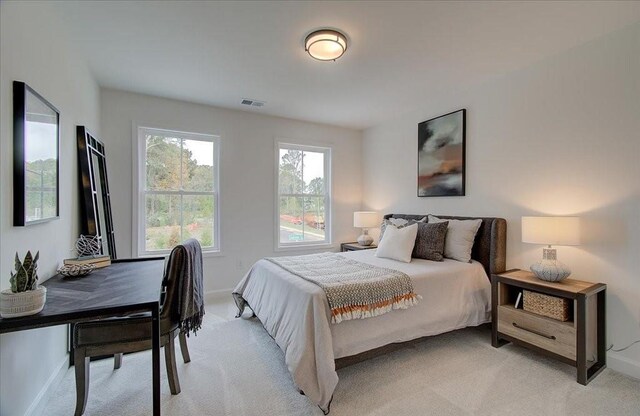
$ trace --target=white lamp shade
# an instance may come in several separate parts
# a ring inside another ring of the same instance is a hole
[[[378,216],[376,212],[363,211],[359,212],[354,212],[354,227],[359,228],[372,228],[378,226]]]
[[[551,245],[580,245],[580,226],[578,217],[539,217],[527,216],[522,218],[522,242],[529,243]]]

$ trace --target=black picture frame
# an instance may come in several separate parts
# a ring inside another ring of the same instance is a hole
[[[14,81],[13,86],[13,226],[26,226],[46,222],[60,217],[59,202],[59,168],[60,112],[48,101],[24,82]],[[55,160],[48,156],[54,155]]]
[[[103,143],[93,135],[89,131],[85,126],[77,126],[78,175],[79,179],[81,234],[86,235],[98,236],[101,244],[101,255],[108,255],[113,259],[117,258],[109,188],[107,172],[105,147]]]
[[[466,191],[466,109],[461,109],[418,123],[418,150],[417,173],[417,197],[464,196]]]

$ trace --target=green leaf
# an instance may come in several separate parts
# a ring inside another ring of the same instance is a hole
[[[18,292],[22,292],[26,291],[27,285],[27,271],[24,266],[24,262],[23,265],[18,272],[17,281],[17,286]]]
[[[30,251],[28,251],[27,254],[26,254],[23,262],[22,265],[25,270],[29,270],[33,261],[33,259],[32,255]]]
[[[11,289],[13,293],[23,292],[29,290],[35,290],[37,287],[38,276],[37,275],[37,262],[39,258],[39,250],[36,254],[35,259],[28,250],[22,263],[21,264],[17,251],[15,258],[15,265],[16,273],[11,272],[10,285],[11,283]]]
[[[11,290],[13,293],[17,293],[18,289],[17,291],[16,273],[15,275],[12,271],[10,274],[11,276],[10,280]]]

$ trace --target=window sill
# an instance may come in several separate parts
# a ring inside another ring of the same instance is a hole
[[[310,244],[290,246],[278,246],[273,250],[276,252],[285,252],[300,251],[315,250],[330,249],[334,249],[338,248],[338,245],[333,243],[327,243],[323,244]]]

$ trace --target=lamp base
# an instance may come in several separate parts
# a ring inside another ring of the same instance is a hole
[[[362,245],[363,246],[368,246],[372,244],[373,243],[373,239],[372,237],[367,234],[369,233],[364,232],[363,234],[359,236],[357,240],[358,244]]]
[[[548,260],[544,259],[531,265],[530,268],[534,275],[541,280],[552,282],[558,282],[564,280],[571,274],[571,270],[564,264],[556,260]]]

